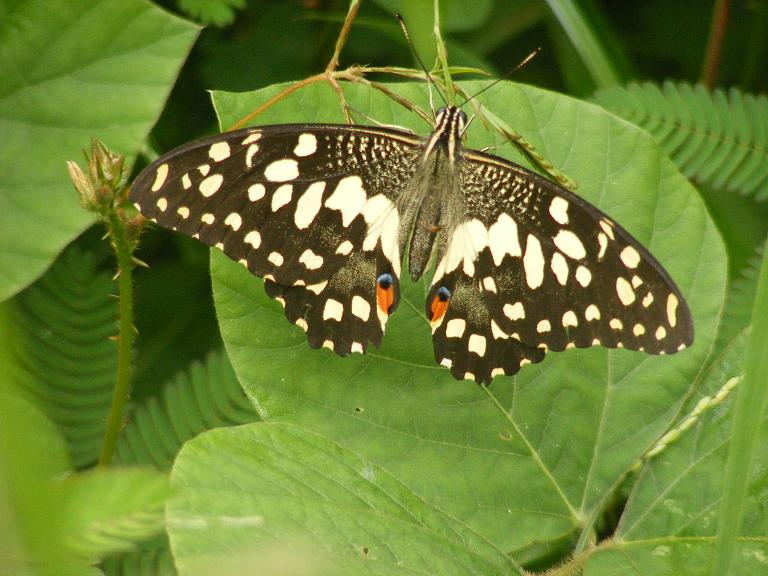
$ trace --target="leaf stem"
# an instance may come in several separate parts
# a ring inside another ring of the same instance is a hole
[[[716,83],[727,25],[729,20],[729,0],[716,0],[713,9],[713,13],[707,45],[706,54],[702,69],[700,81],[709,89],[713,89]]]
[[[118,262],[119,308],[118,363],[117,376],[106,430],[99,459],[98,466],[105,466],[109,464],[113,456],[123,421],[124,410],[130,391],[130,373],[134,335],[132,280],[132,275],[134,264],[132,256],[133,248],[125,228],[125,222],[113,211],[106,220]]]

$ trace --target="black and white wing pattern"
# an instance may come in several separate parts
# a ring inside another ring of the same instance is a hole
[[[225,133],[186,144],[155,161],[141,173],[131,187],[129,197],[143,215],[162,226],[188,235],[220,250],[264,279],[267,293],[283,305],[288,319],[306,331],[311,347],[326,346],[341,355],[365,351],[370,341],[379,346],[388,317],[398,305],[402,246],[397,200],[412,178],[421,143],[419,138],[395,131],[331,125],[276,125]]]
[[[266,292],[282,305],[289,320],[304,330],[312,347],[327,347],[341,355],[366,351],[369,344],[380,345],[387,319],[399,304],[401,267],[407,247],[410,277],[415,280],[436,263],[426,307],[437,361],[457,377],[489,383],[494,376],[515,374],[523,365],[542,361],[546,352],[594,345],[629,348],[655,354],[673,353],[693,343],[693,323],[689,309],[674,282],[652,255],[615,222],[583,199],[530,171],[492,155],[462,148],[461,135],[466,125],[466,114],[451,105],[437,112],[435,130],[424,139],[403,131],[383,128],[317,124],[267,126],[231,132],[192,142],[161,157],[139,174],[128,195],[145,217],[217,248],[265,280]]]
[[[689,309],[678,289],[664,269],[640,243],[600,210],[569,191],[532,172],[500,158],[465,149],[460,170],[460,189],[463,207],[462,222],[454,229],[438,264],[429,296],[427,314],[432,320],[436,360],[452,369],[455,376],[486,382],[498,374],[514,374],[524,363],[541,361],[544,352],[599,345],[610,348],[620,347],[655,354],[672,354],[692,344],[694,327]],[[433,313],[441,292],[451,294],[450,305],[444,315]],[[521,359],[510,370],[509,358]],[[465,308],[474,312],[455,314],[458,308]]]

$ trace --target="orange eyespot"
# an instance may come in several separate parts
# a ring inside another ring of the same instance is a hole
[[[430,322],[438,322],[444,315],[447,310],[450,301],[451,295],[450,291],[444,287],[440,287],[433,298],[431,305],[431,313]]]
[[[376,294],[378,306],[384,313],[389,314],[394,303],[395,294],[393,285],[394,281],[392,276],[386,273],[380,275],[377,279]]]

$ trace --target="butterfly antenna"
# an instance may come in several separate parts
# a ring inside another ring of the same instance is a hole
[[[500,82],[509,78],[513,74],[523,67],[541,52],[541,48],[539,47],[530,53],[517,65],[511,70],[485,87],[475,94],[466,98],[458,107],[461,108],[467,103],[474,99],[496,85]]]
[[[398,21],[411,51],[425,74],[430,88],[429,94],[430,100],[430,105],[434,113],[434,108],[431,88],[434,87],[444,104],[447,106],[448,104],[444,96],[435,83],[415,48],[410,36],[403,18],[399,13],[395,13],[395,17]]]

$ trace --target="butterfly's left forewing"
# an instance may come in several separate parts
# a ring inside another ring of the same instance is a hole
[[[279,125],[229,132],[187,144],[158,159],[140,174],[131,188],[130,198],[144,215],[163,226],[194,237],[220,249],[266,281],[267,292],[284,306],[287,317],[306,331],[311,345],[328,347],[341,354],[364,351],[369,342],[379,344],[388,315],[396,308],[399,296],[398,281],[403,250],[397,199],[411,178],[419,141],[401,132],[331,125]]]
[[[654,257],[636,240],[601,211],[575,195],[532,172],[493,156],[467,149],[461,161],[459,190],[462,196],[459,224],[452,228],[439,259],[427,303],[427,315],[432,318],[436,359],[445,365],[469,367],[466,377],[488,382],[494,374],[515,374],[523,363],[540,361],[544,351],[596,345],[626,348],[656,354],[673,353],[693,343],[692,317],[677,287]],[[452,295],[445,314],[434,315],[432,309],[442,288]]]

